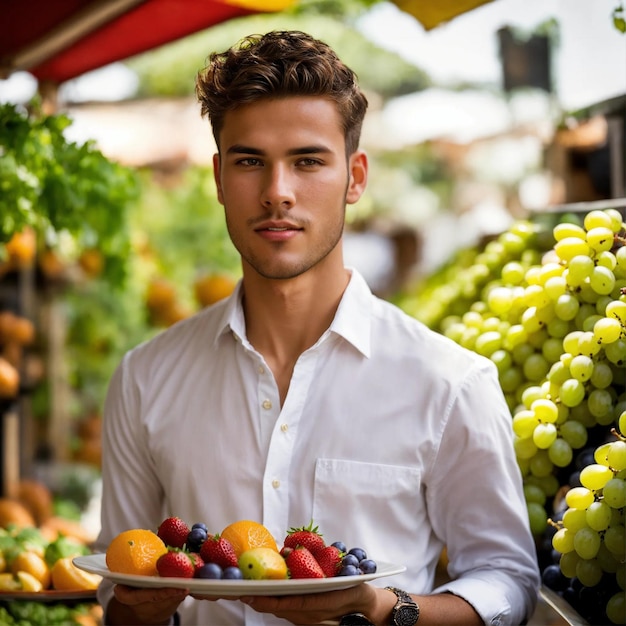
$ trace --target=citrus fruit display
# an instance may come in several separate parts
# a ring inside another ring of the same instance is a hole
[[[400,306],[436,331],[494,362],[511,414],[515,453],[522,476],[531,532],[535,537],[544,585],[563,597],[590,624],[626,624],[625,540],[626,484],[626,249],[626,225],[623,214],[615,208],[595,209],[582,214],[551,215],[549,227],[546,216],[516,223],[483,246],[459,252],[448,265],[429,277],[416,291],[402,296]]]
[[[150,530],[142,529],[131,529],[119,533],[110,543],[106,552],[106,564],[110,571],[126,574],[145,576],[157,576],[156,564],[160,556],[167,552],[167,547],[157,534]]]
[[[16,592],[79,591],[94,590],[100,581],[101,577],[90,575],[86,577],[72,562],[73,557],[89,554],[90,551],[86,544],[77,539],[60,535],[50,541],[42,528],[34,526],[21,526],[11,523],[5,528],[0,528],[0,592]],[[64,559],[68,574],[54,577],[53,572],[62,569],[56,565]]]

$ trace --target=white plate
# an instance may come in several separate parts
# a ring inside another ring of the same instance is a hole
[[[151,588],[168,587],[187,589],[194,594],[221,596],[260,596],[309,594],[344,589],[379,578],[399,574],[405,571],[406,567],[378,561],[376,573],[354,576],[319,579],[269,580],[222,580],[131,575],[111,572],[106,565],[106,557],[104,553],[75,557],[72,562],[81,569],[108,579],[115,583],[136,587]]]

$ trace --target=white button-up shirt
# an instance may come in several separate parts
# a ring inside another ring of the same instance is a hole
[[[232,296],[179,323],[126,354],[112,380],[105,405],[101,549],[120,531],[130,528],[156,529],[165,516],[176,515],[189,523],[204,522],[213,534],[239,518],[263,522],[281,545],[288,528],[315,522],[328,544],[341,539],[350,547],[363,547],[373,559],[407,566],[406,573],[373,582],[383,587],[390,584],[418,594],[433,592],[435,568],[445,544],[453,580],[441,588],[469,600],[486,623],[518,624],[533,610],[539,583],[534,544],[529,530],[521,478],[512,447],[511,418],[492,363],[430,330],[389,303],[373,296],[362,277],[355,270],[330,327],[297,361],[283,407],[271,369],[246,338],[240,285]],[[271,615],[262,615],[236,601],[196,601],[188,597],[180,609],[183,625],[285,624]],[[105,582],[98,593],[103,604],[110,598],[111,586]]]

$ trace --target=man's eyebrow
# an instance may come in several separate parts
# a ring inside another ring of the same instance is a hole
[[[226,154],[240,154],[259,155],[263,155],[264,153],[262,150],[254,148],[239,144],[234,144],[227,149]]]
[[[312,145],[310,146],[304,146],[288,150],[287,154],[292,156],[312,154],[327,153],[332,152],[328,147],[321,145]]]
[[[323,145],[311,145],[309,146],[304,146],[291,149],[287,151],[287,155],[294,156],[312,154],[328,153],[332,151],[327,147]],[[260,149],[240,144],[234,144],[226,150],[226,154],[241,154],[262,156],[266,153]]]

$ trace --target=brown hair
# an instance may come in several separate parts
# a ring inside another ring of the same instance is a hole
[[[329,98],[335,102],[342,120],[347,155],[352,154],[358,147],[362,124],[367,107],[367,99],[359,88],[354,72],[344,64],[327,44],[299,31],[273,31],[263,35],[250,35],[225,52],[211,54],[206,67],[198,74],[196,82],[196,93],[201,106],[201,115],[209,117],[216,143],[223,125],[225,113],[238,107],[264,99],[294,96],[320,96]]]

